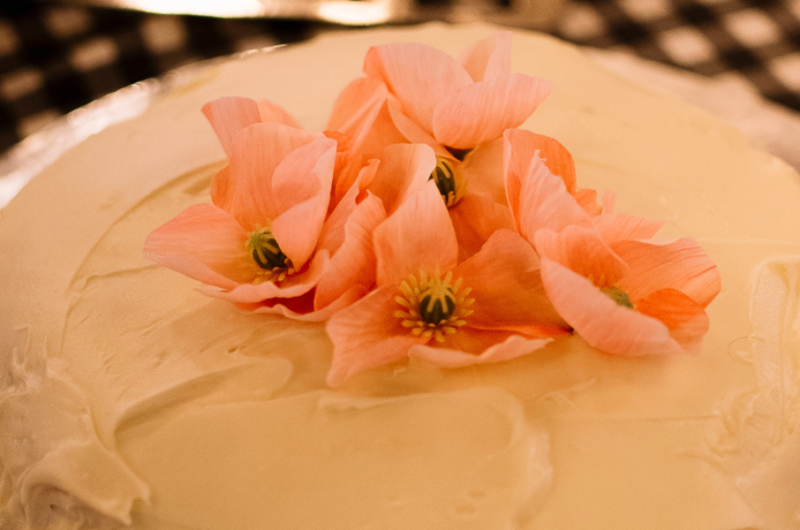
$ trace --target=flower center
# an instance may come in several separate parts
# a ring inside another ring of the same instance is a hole
[[[461,289],[462,278],[453,281],[453,272],[449,272],[442,278],[438,272],[430,277],[424,272],[411,276],[399,286],[400,294],[394,300],[403,308],[394,312],[395,317],[401,319],[401,325],[410,329],[412,335],[429,339],[433,338],[438,342],[444,342],[445,336],[456,332],[458,328],[466,324],[465,318],[474,313],[470,307],[475,300],[467,297],[471,291],[470,287]]]
[[[251,234],[247,243],[247,247],[251,254],[253,259],[258,266],[263,269],[263,273],[259,279],[260,281],[272,279],[277,274],[279,280],[283,280],[287,273],[292,272],[292,263],[281,249],[277,241],[270,230],[265,228],[256,231]],[[264,274],[270,278],[263,278]]]
[[[437,282],[432,282],[425,290],[420,293],[420,300],[418,306],[418,310],[420,317],[425,323],[436,325],[449,319],[455,310],[456,304],[455,296],[451,286],[444,282],[439,281]]]
[[[619,305],[633,310],[633,304],[630,299],[628,294],[618,287],[614,286],[609,287],[604,287],[600,289],[602,293],[610,298]]]
[[[458,173],[453,161],[445,157],[436,156],[437,163],[429,178],[435,181],[437,187],[444,201],[448,208],[457,204],[463,194],[461,189],[462,185],[461,179]]]
[[[269,229],[261,229],[251,234],[248,241],[248,247],[251,251],[253,259],[260,268],[267,270],[272,270],[276,268],[285,268],[288,258],[282,251],[272,233]]]

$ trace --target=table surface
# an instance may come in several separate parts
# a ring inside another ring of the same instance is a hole
[[[258,47],[302,41],[331,29],[331,25],[302,21],[238,19],[228,20],[200,17],[146,14],[108,9],[77,7],[31,0],[0,1],[0,152],[57,120],[60,116],[108,93],[141,80],[157,76],[184,64]],[[570,0],[564,4],[559,21],[550,31],[557,36],[582,45],[617,50],[715,78],[735,77],[746,82],[765,98],[800,112],[800,0]]]

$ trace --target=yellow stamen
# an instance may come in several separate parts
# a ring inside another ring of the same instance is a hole
[[[400,308],[392,314],[401,321],[401,326],[409,329],[412,335],[441,343],[445,341],[445,336],[455,334],[460,326],[464,326],[467,322],[466,318],[473,313],[471,307],[475,300],[467,297],[472,290],[468,288],[461,288],[462,278],[453,281],[452,272],[445,273],[443,279],[438,271],[430,278],[423,270],[417,275],[412,275],[399,286],[400,294],[394,298]]]
[[[283,281],[287,276],[295,272],[291,261],[283,252],[269,228],[262,228],[251,233],[246,244],[247,251],[259,268],[253,283],[258,284],[268,281],[277,283]]]

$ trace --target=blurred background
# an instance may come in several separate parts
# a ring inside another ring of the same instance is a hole
[[[141,80],[156,77],[176,67],[253,48],[307,40],[320,33],[354,25],[382,23],[401,24],[434,18],[460,21],[481,18],[504,24],[543,30],[577,44],[620,51],[716,79],[733,78],[786,109],[800,110],[800,0],[332,0],[227,0],[0,0],[0,154],[24,138],[57,121],[59,117],[104,95]],[[232,13],[235,19],[175,13],[205,10],[220,15]],[[160,13],[147,13],[98,5],[137,5]],[[339,10],[321,11],[319,3],[339,3]],[[264,13],[281,19],[252,17]]]

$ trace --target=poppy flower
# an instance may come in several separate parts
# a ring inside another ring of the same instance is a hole
[[[536,350],[557,336],[568,333],[567,327],[546,299],[539,273],[539,261],[531,246],[510,230],[500,230],[491,236],[480,252],[458,265],[458,247],[452,223],[434,182],[428,182],[400,205],[396,212],[375,230],[374,240],[377,263],[376,289],[360,300],[333,315],[327,323],[326,330],[334,345],[332,366],[328,376],[328,383],[336,387],[356,373],[410,357],[421,358],[440,366],[451,367],[510,359]]]
[[[336,142],[318,133],[313,133],[276,123],[257,123],[239,131],[228,145],[231,163],[215,176],[211,191],[212,204],[195,204],[149,235],[145,244],[145,254],[150,259],[200,281],[208,286],[203,292],[239,303],[252,303],[276,297],[293,297],[306,293],[315,285],[329,256],[315,251],[325,221],[335,160]]]
[[[493,232],[502,228],[511,228],[511,218],[502,200],[502,176],[499,164],[481,164],[481,151],[496,149],[492,145],[507,128],[517,126],[527,119],[550,92],[553,85],[547,81],[511,72],[511,32],[500,32],[475,44],[459,61],[432,47],[420,44],[395,44],[373,47],[368,51],[364,65],[365,77],[353,81],[338,97],[328,128],[365,138],[357,148],[370,157],[379,157],[381,149],[392,143],[408,142],[430,145],[437,157],[436,166],[430,177],[436,182],[444,201],[450,209],[457,235],[462,261],[477,252]]]
[[[364,71],[367,77],[381,81],[388,89],[387,105],[394,126],[409,142],[430,144],[440,155],[471,149],[502,136],[506,129],[516,127],[525,121],[552,90],[552,82],[511,72],[511,32],[501,32],[490,38],[479,42],[467,52],[461,62],[432,47],[416,43],[394,44],[373,47],[367,53],[364,64]]]
[[[506,135],[505,167],[508,198],[519,234],[533,246],[541,259],[542,283],[554,307],[569,325],[590,344],[608,353],[631,355],[697,352],[708,327],[706,307],[720,291],[720,279],[717,267],[696,242],[688,238],[667,242],[658,242],[651,239],[661,226],[659,222],[613,212],[613,195],[606,195],[600,213],[592,216],[571,191],[568,182],[552,173],[548,166],[559,166],[558,154],[550,151],[547,163],[541,158],[542,154],[526,131],[508,131]]]
[[[369,233],[386,216],[378,198],[366,199],[359,206],[352,200],[347,222],[337,223],[327,215],[337,147],[336,142],[320,133],[309,132],[273,122],[258,123],[241,128],[229,141],[230,163],[214,177],[211,190],[211,204],[193,205],[149,235],[145,243],[145,257],[206,284],[199,289],[206,294],[232,301],[244,309],[277,312],[291,317],[317,320],[325,318],[334,310],[363,295],[373,282],[361,272],[374,270]]]

